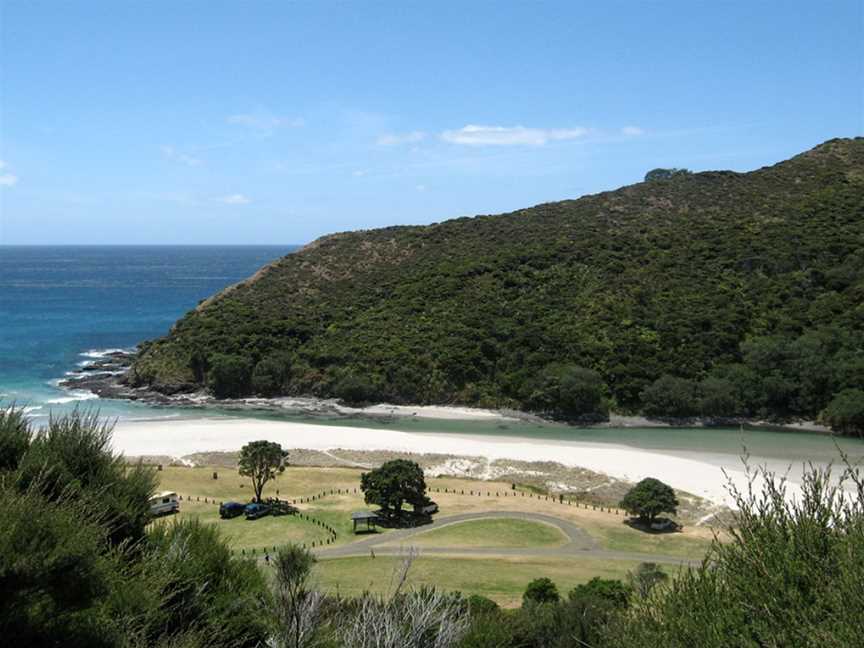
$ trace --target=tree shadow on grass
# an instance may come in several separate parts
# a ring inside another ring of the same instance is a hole
[[[675,521],[668,518],[656,518],[653,524],[650,524],[637,517],[631,517],[626,519],[622,522],[628,526],[641,532],[653,535],[663,535],[682,532],[683,526]]]

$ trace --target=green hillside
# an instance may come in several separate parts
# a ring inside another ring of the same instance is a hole
[[[859,431],[864,412],[864,260],[864,138],[832,140],[787,161],[748,173],[720,172],[653,174],[658,179],[575,200],[545,204],[503,215],[457,219],[428,226],[397,227],[329,235],[259,271],[254,277],[209,299],[176,323],[169,336],[145,344],[126,380],[170,393],[209,385],[219,396],[301,394],[406,403],[452,403],[517,407],[566,418],[604,414],[607,408],[661,415],[815,417],[835,398],[833,422],[846,431]]]

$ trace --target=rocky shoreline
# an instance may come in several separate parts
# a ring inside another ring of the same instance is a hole
[[[137,401],[155,406],[199,409],[216,407],[229,412],[289,414],[328,418],[365,418],[375,420],[391,420],[402,417],[419,417],[479,420],[519,421],[528,423],[551,425],[555,422],[530,413],[513,410],[484,410],[467,407],[401,406],[382,404],[366,407],[350,407],[337,400],[311,397],[278,397],[274,398],[252,397],[237,399],[217,399],[203,390],[167,394],[147,387],[133,387],[125,383],[124,378],[136,357],[136,351],[112,350],[71,372],[57,384],[62,389],[91,392],[101,398]],[[608,420],[569,424],[574,427],[625,428],[692,427],[715,428],[742,427],[746,428],[831,434],[832,430],[813,421],[768,421],[743,418],[726,418],[650,419],[642,416],[611,413]]]

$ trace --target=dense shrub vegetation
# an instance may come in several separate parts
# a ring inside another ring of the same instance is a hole
[[[864,139],[831,141],[781,164],[751,172],[667,173],[651,181],[575,200],[546,204],[505,215],[458,219],[424,227],[396,227],[327,236],[267,267],[250,280],[221,293],[181,319],[167,337],[145,344],[128,380],[164,391],[192,390],[208,384],[217,396],[282,393],[340,397],[353,402],[446,403],[520,407],[562,418],[603,416],[608,409],[648,412],[656,416],[815,418],[845,389],[860,389],[864,378]],[[841,429],[860,434],[862,425],[853,417]]]
[[[109,448],[111,430],[94,415],[79,412],[53,420],[36,434],[19,409],[0,411],[0,630],[3,641],[12,646],[114,647],[177,646],[256,646],[267,636],[257,611],[268,596],[262,576],[252,563],[236,559],[214,528],[193,523],[157,527],[148,533],[149,501],[156,485],[155,473],[142,465],[129,466]]]
[[[152,525],[142,532],[136,522],[154,487],[154,474],[142,466],[125,466],[107,447],[111,432],[94,417],[77,413],[54,421],[36,434],[18,410],[0,412],[0,620],[0,636],[10,646],[224,648],[263,646],[282,648],[577,648],[779,646],[864,646],[864,484],[857,469],[846,468],[839,483],[826,471],[809,469],[797,500],[789,500],[784,482],[763,470],[747,493],[734,492],[738,509],[722,543],[715,542],[702,566],[668,573],[650,562],[639,565],[625,582],[595,578],[562,595],[548,577],[527,584],[521,609],[503,610],[490,600],[431,587],[411,588],[407,576],[416,553],[410,551],[389,581],[388,593],[347,598],[316,590],[312,574],[315,558],[307,549],[288,545],[277,551],[269,580],[254,561],[238,560],[213,526],[193,521]]]

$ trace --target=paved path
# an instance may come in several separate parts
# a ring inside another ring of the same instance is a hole
[[[498,511],[490,512],[470,513],[438,517],[430,524],[408,529],[401,529],[387,533],[367,535],[361,540],[342,545],[321,547],[314,550],[321,559],[354,556],[369,556],[373,549],[376,556],[403,554],[406,547],[411,546],[410,538],[429,530],[460,522],[488,519],[503,518],[535,521],[552,525],[561,530],[567,540],[563,545],[552,547],[521,548],[441,547],[422,547],[419,553],[428,555],[513,556],[528,556],[585,557],[673,564],[695,564],[699,562],[680,557],[643,553],[602,550],[589,534],[571,522],[549,515],[519,511]]]

